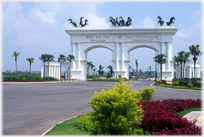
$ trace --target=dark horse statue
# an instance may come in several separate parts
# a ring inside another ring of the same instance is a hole
[[[109,17],[109,20],[112,24],[112,26],[116,26],[116,22],[114,18],[112,17],[113,16]]]
[[[84,25],[82,19],[85,17],[81,17],[80,20],[79,26],[82,27],[84,27],[89,24],[87,23],[88,21],[86,18],[85,21]]]
[[[103,72],[102,68],[103,69],[101,65],[100,64],[98,72],[100,77],[101,75],[103,77],[104,70]]]
[[[120,21],[118,22],[120,22],[120,26],[125,26],[126,24],[123,18],[121,17],[119,17]]]
[[[131,21],[132,23],[132,19],[129,17],[128,16],[126,24],[124,25],[126,26],[128,26],[132,25]]]
[[[114,72],[111,65],[110,64],[107,68],[111,69],[110,70],[108,74],[107,78],[109,78],[113,76]]]
[[[163,20],[162,22],[162,19],[159,15],[158,17],[159,21],[157,22],[161,25],[159,26],[163,26],[164,22]]]
[[[76,23],[73,21],[71,20],[73,19],[69,19],[67,20],[71,22],[68,22],[74,26],[74,27],[78,27]]]
[[[175,22],[172,20],[177,20],[173,17],[171,17],[169,22],[166,22],[167,26],[172,26],[170,25]]]

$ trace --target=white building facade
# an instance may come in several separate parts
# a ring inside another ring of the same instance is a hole
[[[75,61],[72,61],[71,68],[71,74],[72,78],[87,80],[87,53],[91,50],[95,48],[104,48],[109,49],[112,53],[112,59],[111,59],[115,76],[122,75],[122,77],[129,78],[129,72],[130,52],[138,48],[149,48],[153,50],[158,54],[163,54],[167,55],[167,62],[162,66],[163,70],[162,71],[162,75],[163,79],[169,80],[173,79],[174,75],[173,60],[173,37],[176,33],[178,29],[171,26],[161,26],[161,27],[150,29],[133,29],[130,27],[117,27],[106,29],[91,29],[91,30],[83,28],[72,28],[68,30],[65,30],[68,35],[70,35],[71,54],[75,56]],[[160,72],[159,65],[157,65],[158,75]]]

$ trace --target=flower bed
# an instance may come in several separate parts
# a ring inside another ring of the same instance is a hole
[[[182,118],[182,116],[179,116],[176,112],[182,111],[185,109],[192,108],[201,107],[201,103],[202,104],[200,99],[195,100],[189,99],[185,100],[179,99],[166,99],[168,100],[159,101],[155,101],[149,102],[151,101],[137,103],[139,104],[137,105],[142,105],[142,109],[144,110],[144,116],[142,120],[142,124],[139,126],[144,129],[143,130],[144,132],[147,131],[154,135],[201,135],[201,128],[196,126],[194,121],[190,121],[190,122],[186,119]]]
[[[2,80],[5,82],[22,82],[22,80]],[[41,80],[26,80],[26,82],[39,81]],[[51,81],[56,81],[56,79],[49,79],[50,82]],[[49,80],[44,80],[44,81],[48,81]]]

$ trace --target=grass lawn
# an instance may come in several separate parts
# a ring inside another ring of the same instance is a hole
[[[190,88],[183,86],[178,86],[170,85],[162,84],[158,84],[154,83],[153,85],[155,86],[168,88],[181,89],[190,90],[194,90],[201,91],[202,89],[203,88],[195,87]]]
[[[81,130],[76,128],[75,125],[76,120],[81,116],[78,116],[78,117],[70,119],[71,120],[67,120],[59,124],[58,124],[54,127],[48,132],[44,135],[88,135],[88,132],[84,131]]]
[[[59,124],[58,124],[48,132],[44,135],[88,135],[88,132],[87,131],[83,131],[79,129],[76,128],[75,125],[76,120],[81,116],[78,116],[78,117],[70,119],[71,120],[67,120]],[[182,111],[178,112],[179,115],[183,116],[193,111],[202,111],[201,108],[191,108],[193,109],[189,109]]]

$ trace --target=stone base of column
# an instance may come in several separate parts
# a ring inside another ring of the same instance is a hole
[[[174,77],[174,73],[173,75],[172,71],[165,71],[163,72],[162,70],[162,80],[172,80]],[[158,71],[159,75],[158,79],[160,80],[160,71],[159,73]]]
[[[82,70],[71,70],[71,79],[79,79],[86,80],[87,78],[86,77],[88,76],[84,76],[82,73]]]

